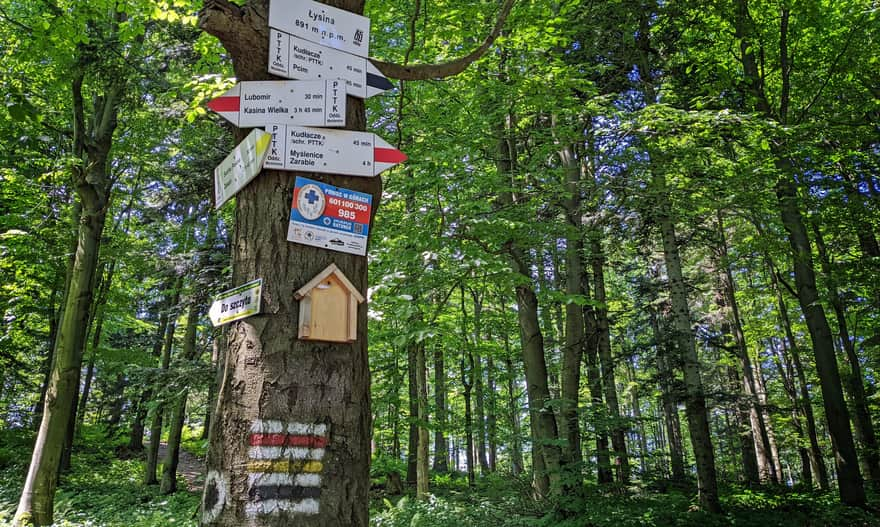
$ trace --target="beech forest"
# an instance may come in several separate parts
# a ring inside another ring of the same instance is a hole
[[[880,526],[880,5],[873,0],[0,0],[0,527],[709,527]]]

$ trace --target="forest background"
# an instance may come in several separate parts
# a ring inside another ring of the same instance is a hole
[[[483,57],[457,76],[397,84],[395,89],[367,100],[368,127],[408,154],[409,161],[387,173],[369,246],[369,338],[373,431],[373,525],[873,525],[880,471],[876,375],[880,354],[880,15],[876,1],[590,1],[516,1],[499,36]],[[234,83],[226,50],[196,26],[201,1],[3,0],[0,4],[0,79],[4,102],[0,129],[0,367],[0,521],[12,521],[27,474],[57,350],[70,349],[71,413],[59,447],[60,483],[51,505],[58,525],[161,525],[197,523],[199,481],[178,475],[178,449],[203,457],[228,329],[212,327],[206,315],[211,296],[229,288],[235,206],[213,210],[212,170],[234,146],[230,128],[203,106]],[[484,1],[369,1],[364,8],[372,23],[371,57],[400,64],[443,63],[476,48],[494,24],[500,5]],[[94,259],[92,273],[74,265],[77,253]]]

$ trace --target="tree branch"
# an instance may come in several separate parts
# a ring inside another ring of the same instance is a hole
[[[453,61],[436,64],[404,65],[371,59],[374,65],[386,76],[395,79],[412,81],[444,78],[458,74],[465,70],[469,65],[483,56],[499,35],[512,8],[515,0],[505,0],[498,14],[494,28],[479,47],[467,55]],[[225,0],[209,0],[213,1],[227,1]]]

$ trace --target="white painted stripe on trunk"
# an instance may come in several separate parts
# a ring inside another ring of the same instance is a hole
[[[258,446],[248,448],[249,459],[270,460],[290,459],[293,460],[322,460],[326,449],[315,449],[292,447],[274,447]]]
[[[276,420],[255,420],[251,427],[251,432],[261,434],[275,434],[284,433],[285,429],[285,425],[282,421]]]
[[[322,436],[326,434],[327,430],[327,424],[312,424],[294,423],[292,422],[288,424],[288,433],[298,435],[315,435]]]
[[[314,515],[319,513],[319,502],[315,499],[310,498],[299,501],[279,500],[267,500],[254,503],[247,503],[245,510],[247,515],[251,517],[261,514],[277,514],[282,512],[295,513]]]
[[[319,474],[296,474],[274,473],[250,473],[248,476],[248,483],[249,487],[260,486],[277,486],[288,485],[306,487],[319,487],[321,484],[321,478]]]

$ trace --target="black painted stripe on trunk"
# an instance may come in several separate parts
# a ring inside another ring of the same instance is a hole
[[[388,79],[383,76],[378,75],[370,73],[366,74],[367,85],[379,89],[384,90],[388,90],[393,88],[394,86]]]
[[[279,500],[293,500],[309,498],[319,498],[321,493],[321,487],[281,486],[257,486],[249,489],[249,497],[251,501],[258,502],[264,500],[278,499]]]

